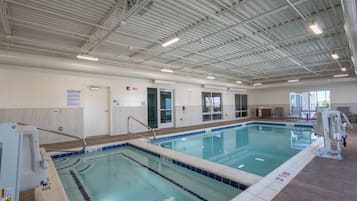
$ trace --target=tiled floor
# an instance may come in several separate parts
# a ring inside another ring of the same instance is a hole
[[[354,124],[354,129],[349,132],[347,148],[343,149],[343,155],[344,159],[340,161],[331,159],[315,157],[274,199],[272,201],[306,201],[304,200],[313,201],[357,201],[357,124]]]

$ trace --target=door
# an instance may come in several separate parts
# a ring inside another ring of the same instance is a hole
[[[110,134],[110,115],[109,92],[109,87],[89,87],[86,89],[86,93],[84,101],[84,121],[85,129],[84,129],[86,137],[102,135],[106,135]]]
[[[158,128],[158,97],[157,88],[148,88],[147,91],[147,98],[148,122],[148,126],[152,128]]]
[[[162,128],[173,127],[173,90],[164,89],[160,89],[159,92],[158,104],[159,108],[158,112],[159,120],[159,128]]]

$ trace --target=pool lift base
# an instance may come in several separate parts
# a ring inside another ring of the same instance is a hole
[[[346,147],[346,143],[347,137],[346,129],[347,125],[351,128],[353,128],[347,117],[342,113],[338,111],[330,111],[326,109],[321,110],[323,111],[318,112],[317,120],[314,126],[314,131],[316,135],[324,137],[324,147],[320,148],[316,153],[317,156],[321,157],[334,159],[341,160],[343,159],[342,154],[341,143],[343,143],[343,146]],[[341,115],[344,119],[346,123],[342,123]]]

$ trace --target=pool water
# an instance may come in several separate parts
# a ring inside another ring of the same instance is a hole
[[[230,128],[212,132],[207,132],[203,134],[192,135],[180,137],[158,139],[152,143],[163,147],[207,160],[262,176],[266,175],[314,141],[315,137],[312,133],[311,128],[305,127],[295,127],[253,124],[254,125]]]
[[[206,200],[221,201],[230,200],[242,191],[231,186],[173,164],[172,162],[159,158],[130,146],[125,146],[119,148],[108,150],[54,159],[55,165],[64,187],[70,201],[139,201],[143,200],[148,201],[185,201]]]

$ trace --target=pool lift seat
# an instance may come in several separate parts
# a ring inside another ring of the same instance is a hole
[[[340,160],[344,159],[343,158],[341,153],[342,149],[341,143],[346,147],[347,140],[347,136],[346,129],[348,125],[351,129],[352,126],[347,117],[342,113],[338,111],[329,111],[328,109],[324,109],[317,113],[317,120],[313,128],[316,135],[324,137],[324,146],[317,151],[317,155],[321,157],[330,158]],[[346,122],[342,124],[342,117]]]
[[[38,133],[36,128],[29,126],[19,126],[15,123],[1,123],[0,128],[0,201],[6,200],[17,201],[19,200],[19,192],[35,188],[41,186],[46,186],[48,182],[47,172],[48,168],[49,157],[45,150],[39,147]]]

